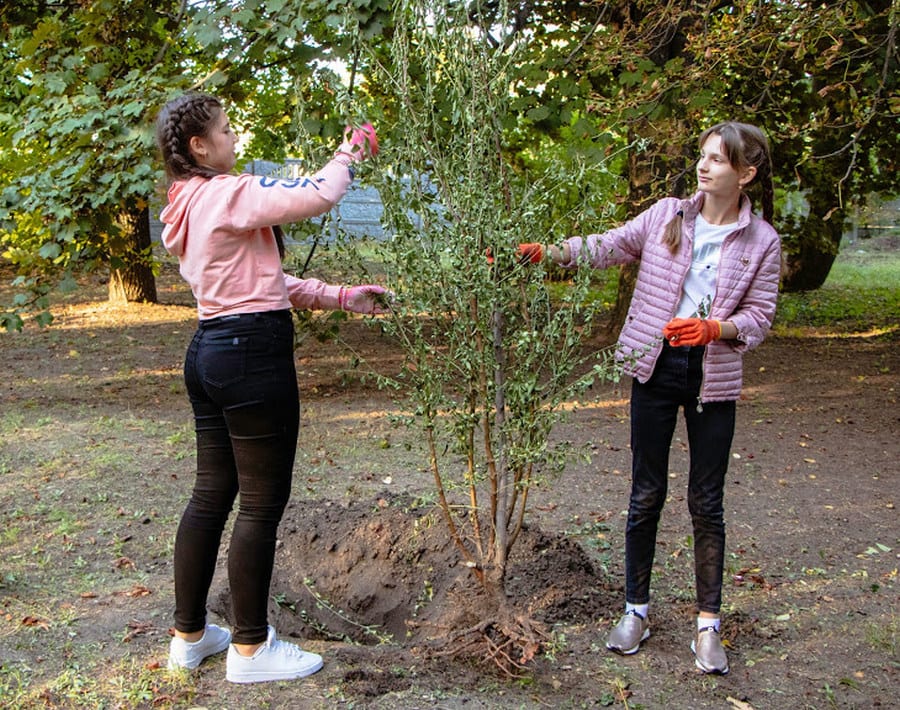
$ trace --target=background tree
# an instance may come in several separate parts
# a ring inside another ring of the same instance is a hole
[[[897,95],[897,4],[889,1],[817,4],[744,0],[737,2],[590,2],[558,12],[541,2],[519,3],[533,11],[531,40],[517,99],[525,121],[555,140],[565,117],[577,115],[579,130],[586,136],[604,130],[629,146],[629,160],[621,166],[625,183],[607,197],[620,207],[609,215],[615,222],[635,215],[651,197],[667,194],[685,195],[694,189],[693,168],[696,135],[717,120],[736,119],[759,124],[771,137],[775,150],[775,178],[779,196],[778,223],[786,254],[785,290],[817,288],[825,280],[849,220],[871,195],[894,196],[900,187],[896,162],[900,105]],[[609,327],[618,329],[630,298],[630,270],[622,269],[618,302]],[[599,231],[610,225],[597,221],[571,227]]]
[[[759,124],[769,135],[775,148],[775,177],[781,198],[777,226],[783,238],[787,263],[783,286],[787,290],[816,288],[824,283],[850,216],[873,194],[895,195],[900,187],[895,166],[898,142],[897,53],[897,5],[890,2],[851,2],[813,5],[747,0],[734,3],[624,3],[609,10],[609,21],[596,31],[586,52],[594,61],[592,85],[599,87],[593,98],[601,113],[625,124],[656,147],[650,152],[636,157],[654,174],[654,191],[681,194],[692,185],[693,141],[702,129],[718,120],[737,119]]]
[[[185,81],[169,50],[169,38],[179,24],[183,7],[178,2],[162,0],[102,0],[95,2],[18,3],[4,12],[4,89],[0,133],[9,150],[4,150],[0,172],[4,184],[0,206],[4,256],[16,266],[23,291],[17,302],[20,306],[28,300],[26,293],[42,293],[56,281],[71,282],[72,272],[104,263],[110,267],[110,297],[116,299],[156,301],[149,233],[149,204],[159,177],[154,165],[150,121],[165,92]],[[2,316],[5,327],[21,327],[21,317],[15,307]]]
[[[178,0],[100,0],[94,3],[29,1],[2,5],[3,86],[0,104],[0,230],[4,259],[15,267],[20,293],[0,317],[5,328],[22,327],[21,311],[45,309],[49,292],[57,285],[73,285],[72,273],[106,264],[111,269],[110,298],[155,301],[154,263],[148,231],[148,207],[162,176],[152,138],[152,123],[161,104],[172,95],[191,87],[216,93],[227,101],[236,122],[250,138],[243,157],[278,160],[306,152],[312,161],[323,143],[333,146],[349,116],[346,89],[331,62],[342,61],[352,68],[360,40],[380,35],[390,4],[386,2],[357,1],[339,4],[317,0],[251,0],[239,4],[217,0],[197,4]],[[38,322],[49,322],[49,312],[42,310]]]

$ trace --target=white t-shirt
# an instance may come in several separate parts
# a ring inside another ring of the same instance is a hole
[[[679,318],[708,317],[712,301],[715,296],[717,273],[722,243],[728,234],[736,229],[736,223],[721,225],[711,225],[698,213],[696,218],[693,244],[692,263],[683,285],[683,291],[676,314]]]

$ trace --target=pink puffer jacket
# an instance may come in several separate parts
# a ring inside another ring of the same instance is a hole
[[[691,199],[664,198],[629,222],[605,233],[567,239],[572,259],[565,266],[571,268],[586,260],[596,269],[640,260],[635,289],[617,347],[617,355],[625,372],[644,383],[650,378],[663,345],[662,327],[674,316],[681,294],[683,282],[690,267],[695,220],[705,196],[699,191]],[[704,363],[704,376],[700,397],[702,402],[736,400],[742,389],[742,353],[760,344],[770,329],[775,312],[781,269],[780,240],[772,226],[751,212],[749,200],[744,198],[736,230],[727,236],[722,247],[717,277],[717,287],[709,318],[734,322],[739,334],[736,340],[716,341],[707,345]],[[661,242],[665,228],[680,210],[683,214],[682,241],[675,255]]]

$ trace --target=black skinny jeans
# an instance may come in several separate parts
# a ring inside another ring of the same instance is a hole
[[[702,378],[703,347],[672,347],[666,344],[650,379],[645,385],[633,380],[631,402],[632,486],[626,530],[626,601],[637,604],[648,603],[658,524],[667,495],[669,454],[679,409],[683,407],[688,437],[690,460],[688,488],[688,504],[693,526],[697,611],[718,613],[721,606],[725,543],[725,531],[723,501],[725,479],[734,431],[736,406],[734,401],[703,403],[701,412],[696,411]]]
[[[205,629],[206,604],[223,530],[238,493],[240,497],[228,555],[228,575],[233,607],[233,642],[250,645],[264,641],[267,635],[267,606],[275,552],[277,529],[290,494],[299,423],[299,398],[293,354],[293,322],[289,311],[224,316],[200,323],[187,352],[184,371],[187,390],[194,411],[197,451],[197,476],[192,495],[180,522],[175,541],[175,628],[185,633]]]

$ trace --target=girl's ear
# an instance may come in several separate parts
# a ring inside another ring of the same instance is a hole
[[[741,188],[747,186],[753,180],[757,173],[757,168],[754,166],[748,166],[743,172],[739,179],[739,184]]]
[[[207,152],[204,140],[201,136],[195,135],[190,138],[188,146],[190,151],[194,156],[196,158],[205,158]]]

